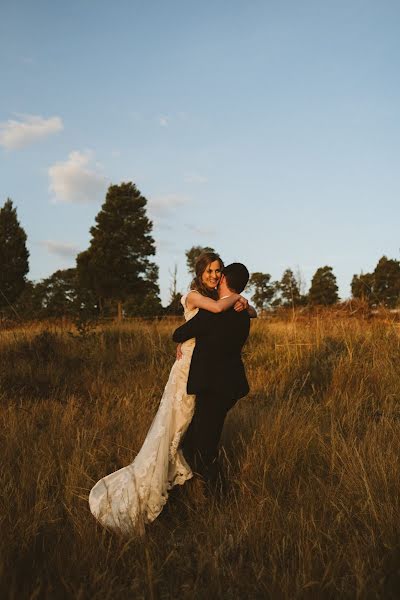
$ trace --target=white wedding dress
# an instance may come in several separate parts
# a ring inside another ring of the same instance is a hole
[[[158,410],[139,453],[131,464],[112,473],[98,481],[91,491],[89,497],[90,510],[97,520],[107,529],[128,535],[132,534],[143,533],[145,523],[151,522],[158,516],[167,500],[169,491],[175,484],[182,484],[193,476],[192,472],[179,447],[182,437],[190,423],[194,412],[195,396],[186,394],[186,388],[191,359],[195,343],[194,337],[182,344],[182,358],[174,362]],[[190,310],[186,308],[187,293],[181,300],[184,310],[185,319],[188,320],[197,314],[198,308]]]

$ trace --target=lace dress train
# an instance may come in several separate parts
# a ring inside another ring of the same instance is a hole
[[[167,500],[169,491],[175,484],[182,484],[193,476],[192,472],[179,447],[182,438],[193,416],[195,401],[195,396],[186,394],[187,381],[195,340],[191,339],[182,345],[182,358],[174,362],[158,410],[139,453],[131,464],[108,475],[97,482],[90,492],[89,499],[90,510],[97,520],[107,529],[125,534],[134,534],[143,529],[143,525],[152,521],[158,516]],[[185,304],[186,296],[182,298],[186,321],[196,314],[198,309],[188,311]]]

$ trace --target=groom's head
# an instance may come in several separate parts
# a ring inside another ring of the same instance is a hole
[[[229,290],[233,292],[240,293],[243,291],[246,286],[249,279],[249,273],[246,267],[241,263],[233,263],[226,266],[223,270],[220,282],[220,285],[226,284]]]

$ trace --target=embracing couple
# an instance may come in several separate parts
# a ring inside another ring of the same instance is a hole
[[[90,509],[98,521],[107,529],[126,534],[134,534],[143,530],[145,524],[151,522],[158,516],[167,500],[169,490],[175,485],[184,483],[196,474],[207,480],[215,479],[217,472],[217,450],[226,414],[238,399],[246,395],[249,389],[241,357],[241,350],[248,336],[250,317],[256,316],[255,311],[240,294],[246,286],[249,276],[248,270],[240,262],[225,266],[217,253],[205,252],[196,261],[196,275],[190,290],[182,299],[186,323],[174,331],[173,340],[179,343],[176,360],[171,370],[158,410],[141,449],[131,464],[101,479],[92,489],[89,496]]]

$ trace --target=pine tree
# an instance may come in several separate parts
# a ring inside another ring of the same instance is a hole
[[[374,299],[375,301],[384,305],[389,308],[394,308],[399,304],[400,298],[400,262],[393,259],[389,259],[384,255],[378,262],[373,274],[373,285]]]
[[[128,297],[123,306],[125,316],[149,317],[154,317],[159,316],[163,313],[163,309],[159,295],[159,288],[157,284],[158,276],[158,267],[153,263],[153,267],[148,269],[146,276],[146,288],[143,293],[132,295]]]
[[[23,291],[26,283],[26,276],[29,270],[29,253],[26,246],[27,237],[17,218],[16,208],[14,208],[11,199],[7,199],[4,205],[0,210],[0,307],[10,307],[18,298]]]
[[[289,306],[293,307],[301,304],[301,296],[298,283],[291,269],[286,269],[279,284],[279,288],[282,298],[283,302],[283,306]]]
[[[309,300],[310,304],[319,305],[330,305],[335,304],[338,300],[338,287],[336,283],[336,278],[330,266],[325,266],[317,269],[312,279],[311,286],[309,292]]]
[[[77,260],[78,277],[82,287],[86,287],[94,291],[99,299],[100,307],[104,306],[104,300],[118,303],[118,317],[122,318],[122,303],[132,296],[142,298],[150,292],[158,293],[157,276],[157,267],[148,257],[155,254],[154,240],[151,236],[152,223],[146,215],[146,199],[132,182],[109,186],[105,201],[96,217],[96,225],[89,230],[92,236],[89,249],[78,255]]]
[[[355,298],[366,301],[370,304],[372,304],[374,300],[374,275],[371,273],[362,273],[359,275],[354,275],[351,282],[351,289],[353,298]]]

